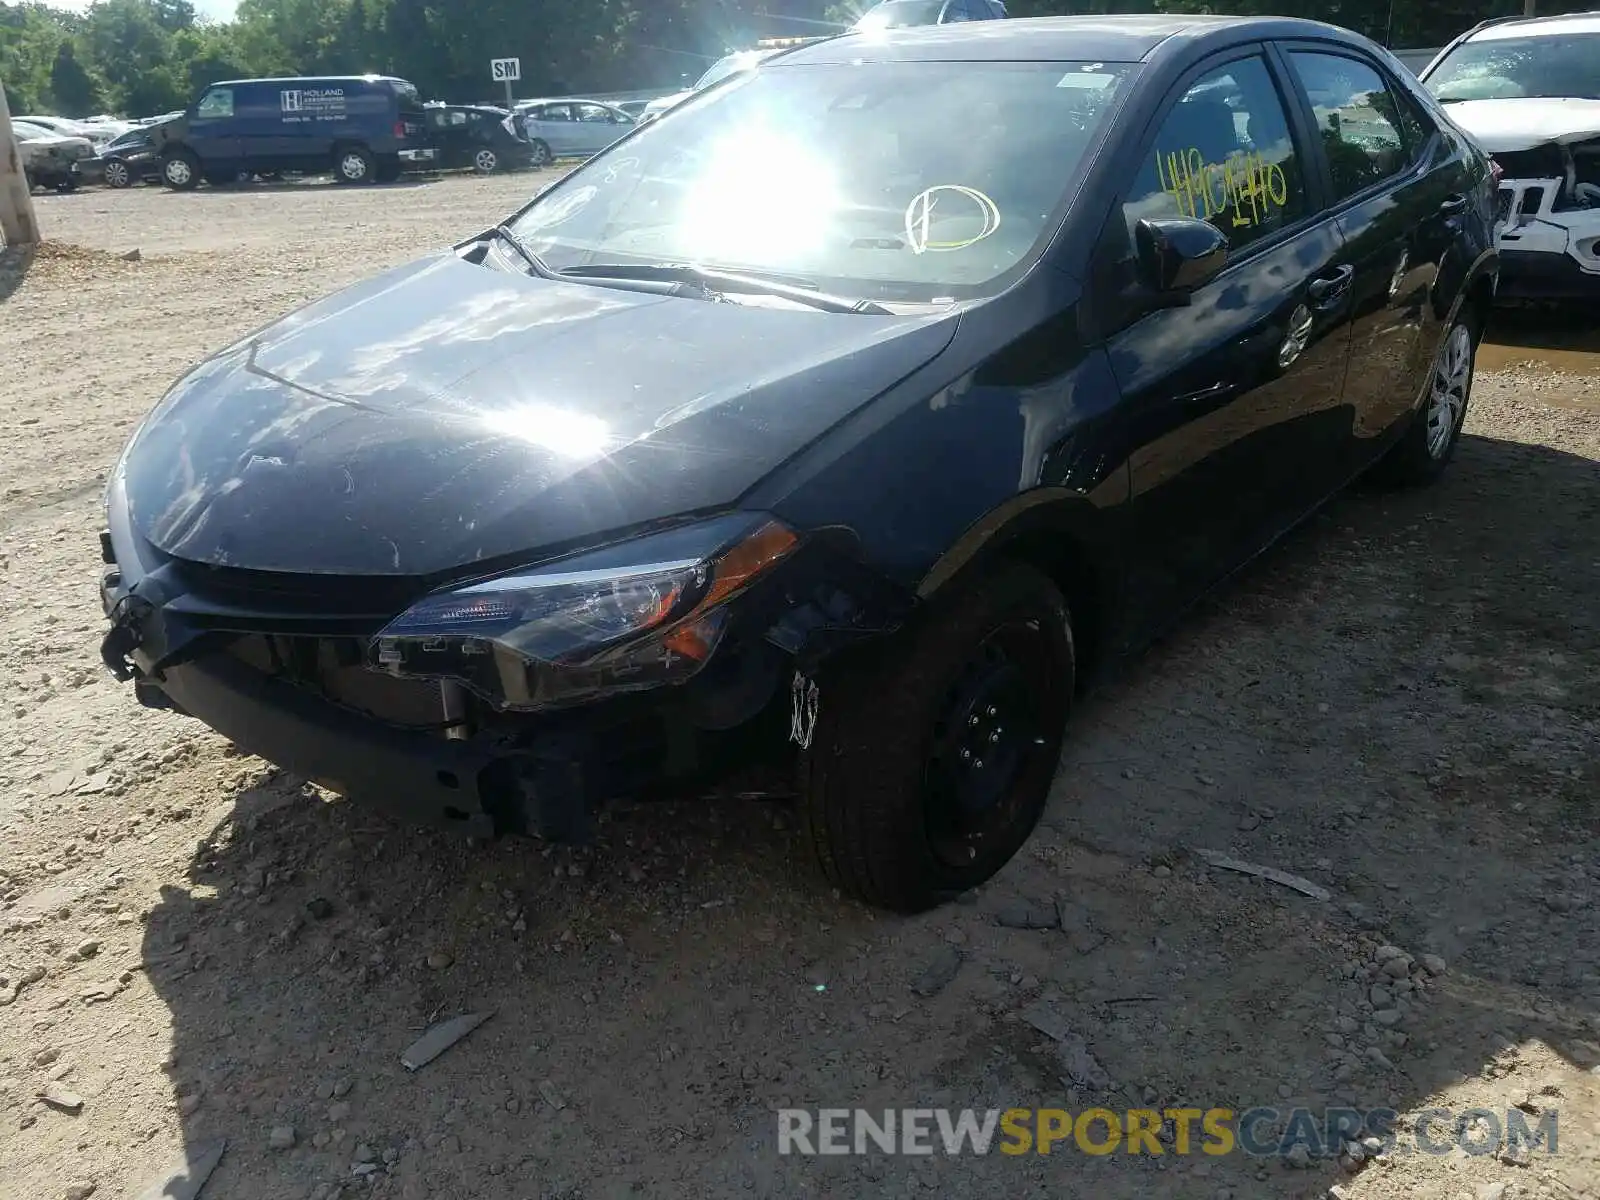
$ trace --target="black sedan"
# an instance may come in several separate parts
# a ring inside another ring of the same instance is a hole
[[[802,47],[683,103],[551,186],[499,227],[326,298],[222,350],[176,384],[133,437],[108,484],[103,658],[146,704],[184,711],[285,768],[359,800],[465,831],[582,838],[595,804],[752,761],[794,766],[805,830],[829,879],[875,905],[917,910],[981,883],[1017,852],[1040,816],[1079,691],[1366,470],[1426,483],[1449,463],[1468,405],[1475,351],[1495,287],[1491,169],[1393,57],[1357,35],[1301,20],[1132,17],[1019,20],[841,37]]]
[[[528,141],[519,134],[513,115],[508,110],[486,106],[448,105],[431,105],[427,106],[426,128],[429,142],[437,152],[437,158],[426,165],[448,169],[470,168],[482,175],[531,166],[534,155]]]
[[[118,189],[160,179],[161,163],[148,129],[139,128],[120,135],[105,146],[98,156],[97,162],[102,179],[108,187]]]

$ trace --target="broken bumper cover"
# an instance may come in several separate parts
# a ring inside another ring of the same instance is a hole
[[[408,818],[486,837],[499,831],[493,799],[483,794],[483,775],[495,758],[465,742],[454,742],[390,728],[257,673],[220,655],[165,671],[158,687],[180,711],[195,717],[250,752],[340,794],[376,804]]]
[[[237,644],[264,629],[314,644],[376,628],[383,615],[294,611],[288,604],[244,606],[239,596],[208,587],[186,565],[162,555],[130,530],[124,509],[108,504],[111,529],[102,536],[102,604],[112,625],[102,640],[102,658],[114,676],[133,683],[141,704],[193,716],[249,752],[335,792],[406,818],[475,836],[522,831],[555,840],[581,839],[596,804],[671,775],[693,759],[669,738],[661,706],[632,705],[621,712],[578,710],[531,726],[516,736],[487,730],[469,739],[447,739],[435,728],[406,727],[348,706],[296,679],[266,673],[236,654]],[[427,719],[436,722],[443,712],[432,709]],[[388,677],[372,675],[381,687]]]
[[[1500,261],[1499,297],[1511,299],[1556,300],[1591,299],[1600,295],[1600,208],[1558,208],[1557,198],[1564,193],[1561,178],[1535,179],[1503,179],[1498,187],[1499,219],[1496,238]]]

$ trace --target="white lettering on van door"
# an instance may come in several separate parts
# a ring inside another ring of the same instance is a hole
[[[280,107],[286,121],[309,121],[321,119],[337,119],[346,116],[346,96],[343,88],[325,88],[321,89],[293,89],[280,91]]]

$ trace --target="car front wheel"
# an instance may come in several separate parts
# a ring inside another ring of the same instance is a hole
[[[492,149],[485,147],[480,149],[474,154],[473,167],[476,172],[482,174],[494,174],[499,168],[500,162],[497,153]]]
[[[112,160],[106,163],[104,174],[104,182],[106,186],[115,189],[122,189],[130,187],[133,181],[132,174],[126,163],[119,160]]]
[[[190,151],[180,150],[166,156],[162,163],[162,179],[167,186],[176,190],[191,190],[197,186],[200,181],[200,173],[197,159]]]
[[[1075,688],[1075,652],[1070,614],[1060,590],[1041,572],[1022,563],[1006,563],[934,603],[915,626],[863,659],[826,673],[819,681],[812,728],[800,731],[800,803],[803,825],[824,873],[835,886],[873,905],[901,912],[923,911],[984,882],[1004,866],[1027,840],[1043,810],[1057,766]]]
[[[1422,403],[1405,435],[1388,453],[1380,465],[1380,473],[1388,482],[1404,486],[1430,483],[1441,475],[1454,453],[1464,423],[1474,377],[1476,347],[1479,339],[1477,313],[1465,309],[1447,330],[1435,354]]]

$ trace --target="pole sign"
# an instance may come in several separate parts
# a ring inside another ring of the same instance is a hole
[[[507,108],[514,107],[513,90],[513,83],[521,80],[520,57],[491,58],[491,77],[494,81],[503,82],[506,90]]]

